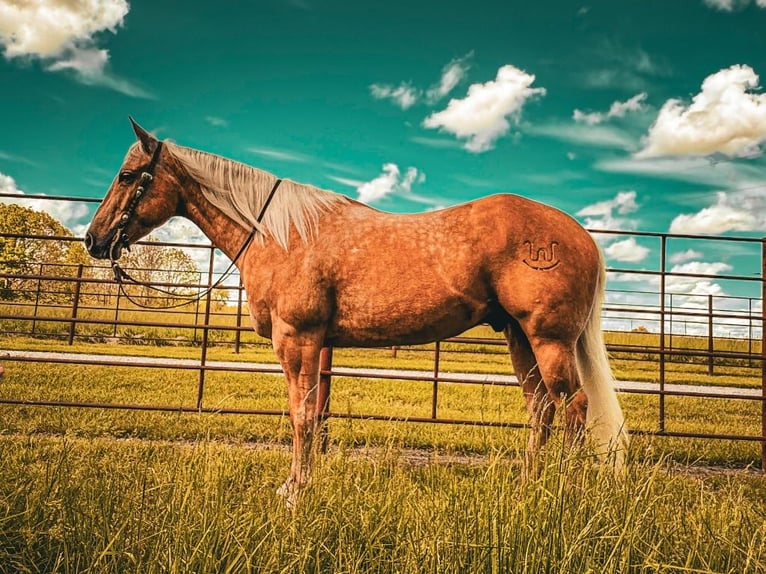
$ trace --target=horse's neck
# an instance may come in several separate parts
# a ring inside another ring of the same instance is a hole
[[[247,240],[250,232],[235,222],[205,198],[195,181],[184,185],[185,193],[183,211],[179,214],[195,223],[217,248],[219,248],[228,258],[233,259]]]

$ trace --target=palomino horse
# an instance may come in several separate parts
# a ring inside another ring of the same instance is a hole
[[[256,333],[271,339],[287,380],[290,417],[294,433],[291,472],[279,491],[294,503],[299,489],[309,480],[320,408],[317,399],[320,349],[325,345],[374,347],[426,343],[456,335],[477,324],[488,323],[507,337],[512,361],[523,390],[531,422],[529,453],[533,456],[546,442],[557,406],[564,405],[569,438],[588,425],[594,446],[602,454],[611,453],[620,465],[627,439],[600,328],[600,313],[605,280],[604,256],[590,235],[573,219],[556,209],[514,195],[496,195],[440,211],[411,215],[386,214],[346,197],[308,185],[279,180],[271,174],[219,156],[160,141],[133,123],[138,140],[131,148],[86,234],[86,247],[94,258],[118,260],[122,250],[174,216],[184,216],[192,221],[239,267]]]

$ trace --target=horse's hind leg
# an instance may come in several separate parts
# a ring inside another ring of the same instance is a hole
[[[558,409],[564,402],[566,415],[565,438],[569,445],[582,440],[586,420],[587,398],[582,390],[578,374],[575,353],[575,343],[561,340],[532,336],[530,340],[530,345],[537,360],[537,367],[544,383],[548,400]]]
[[[525,469],[527,473],[537,474],[541,448],[547,443],[555,413],[555,405],[547,396],[546,388],[537,365],[537,361],[527,338],[515,320],[512,319],[503,331],[507,341],[515,373],[521,387],[529,417],[530,431],[527,450],[525,457]]]

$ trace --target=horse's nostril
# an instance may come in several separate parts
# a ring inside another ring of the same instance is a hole
[[[88,232],[85,236],[84,242],[86,249],[90,252],[93,246],[94,242],[93,236],[92,234]]]

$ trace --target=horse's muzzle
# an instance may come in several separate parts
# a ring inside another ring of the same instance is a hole
[[[93,233],[89,232],[86,233],[84,240],[84,244],[86,249],[91,256],[96,259],[118,259],[121,253],[121,245],[115,245],[114,234],[110,234],[106,239],[101,241],[97,240]]]

